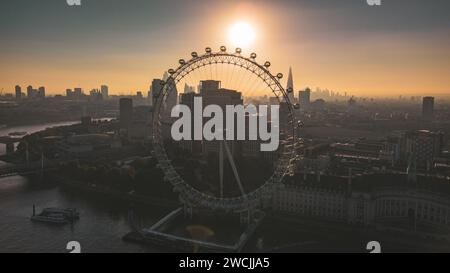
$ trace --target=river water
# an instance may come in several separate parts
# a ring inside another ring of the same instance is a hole
[[[81,245],[81,252],[158,252],[157,247],[143,246],[124,242],[121,238],[131,230],[127,218],[127,209],[125,204],[115,204],[110,201],[85,196],[81,193],[75,193],[63,190],[55,186],[44,185],[40,183],[21,176],[0,178],[0,252],[53,252],[60,253],[69,252],[66,248],[68,241],[78,241]],[[60,226],[54,226],[30,221],[33,203],[35,204],[38,212],[43,208],[50,207],[74,207],[80,211],[81,219],[72,225]],[[70,121],[65,123],[58,123],[0,129],[0,136],[13,132],[25,132],[32,133],[48,127],[72,124]],[[148,223],[155,222],[165,214],[158,212],[150,212],[146,214]],[[4,145],[1,147],[0,154],[4,153]],[[0,165],[5,163],[0,161]]]

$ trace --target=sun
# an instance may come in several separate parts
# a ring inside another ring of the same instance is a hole
[[[251,45],[254,41],[256,37],[256,34],[254,28],[249,23],[245,22],[237,22],[230,27],[228,34],[230,40],[233,45],[234,46],[238,47],[245,48]]]

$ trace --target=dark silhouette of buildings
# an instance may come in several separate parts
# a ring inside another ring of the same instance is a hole
[[[422,115],[423,119],[428,121],[432,121],[434,118],[434,97],[425,97],[423,98]]]
[[[152,100],[152,105],[155,106],[156,106],[156,103],[162,88],[162,80],[160,79],[153,79],[150,92],[149,97],[151,96]]]
[[[300,91],[299,94],[299,101],[301,109],[304,109],[309,107],[311,99],[311,89],[307,88],[303,91]]]
[[[15,88],[15,96],[17,100],[20,100],[22,96],[22,94],[21,87],[18,85],[16,85]]]
[[[35,94],[34,96],[34,90],[32,86],[30,84],[27,88],[27,98],[30,99],[34,98]]]
[[[27,98],[30,99],[44,99],[46,94],[45,87],[39,87],[38,89],[34,89],[30,84],[27,88]],[[16,97],[17,95],[17,87],[16,85]]]
[[[101,94],[103,99],[108,99],[109,95],[109,90],[108,86],[104,85],[102,85],[101,88]]]
[[[128,129],[132,121],[133,113],[133,102],[131,98],[121,98],[119,102],[120,108],[120,125],[121,129]]]
[[[75,99],[78,100],[82,98],[83,94],[82,88],[74,88],[72,92],[72,89],[66,89],[66,94],[67,98],[71,99]]]
[[[42,99],[45,98],[46,93],[45,88],[46,87],[39,87],[37,93],[37,97]]]

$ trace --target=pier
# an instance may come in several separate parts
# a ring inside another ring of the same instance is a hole
[[[164,217],[149,228],[134,226],[134,219],[130,219],[134,230],[123,237],[124,240],[138,243],[154,245],[159,245],[187,252],[207,252],[230,253],[237,253],[241,252],[253,235],[255,231],[262,221],[262,219],[256,220],[244,225],[236,225],[230,230],[230,226],[217,226],[210,230],[211,222],[202,220],[197,221],[184,217],[183,208],[178,208]],[[189,236],[182,227],[198,229]]]

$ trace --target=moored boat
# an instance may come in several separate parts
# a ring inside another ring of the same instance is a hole
[[[33,207],[33,215],[31,216],[31,220],[34,221],[39,222],[43,222],[57,224],[66,224],[79,220],[80,216],[79,213],[76,209],[72,208],[46,208],[40,213],[36,215],[35,208],[34,204]]]

